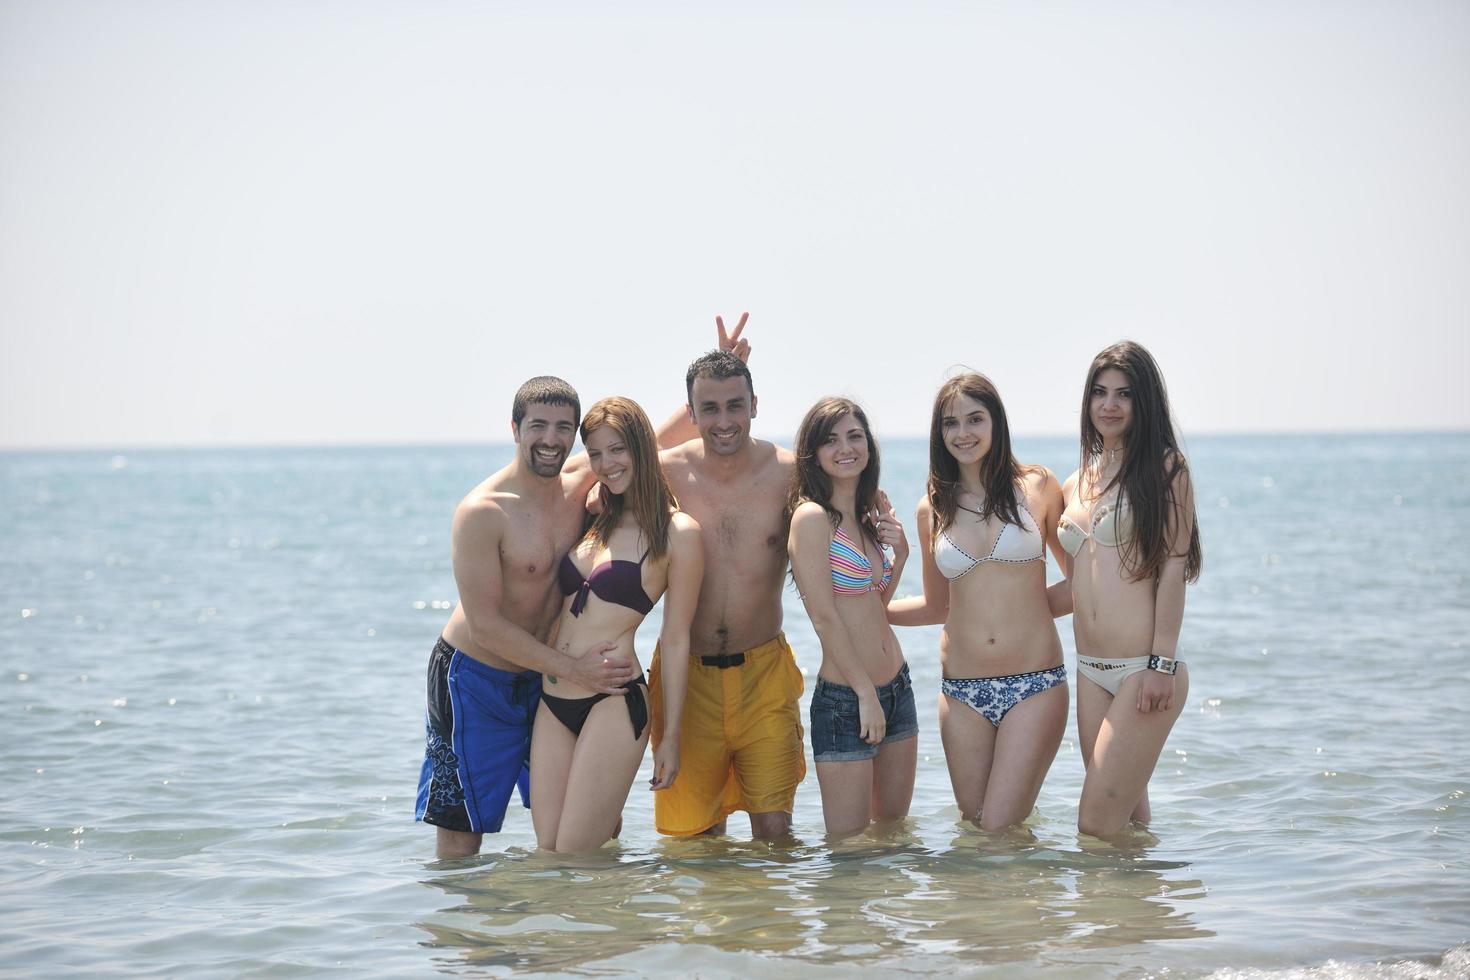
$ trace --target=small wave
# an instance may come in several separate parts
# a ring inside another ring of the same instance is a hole
[[[1346,962],[1331,960],[1316,966],[1280,970],[1262,969],[1225,969],[1207,975],[1209,980],[1314,980],[1459,980],[1470,975],[1470,943],[1453,947],[1436,959],[1412,959],[1376,962]]]

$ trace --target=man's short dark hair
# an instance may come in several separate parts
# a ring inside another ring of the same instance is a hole
[[[579,397],[574,388],[564,380],[554,376],[537,376],[526,381],[516,392],[513,403],[512,421],[518,428],[531,404],[562,405],[572,407],[574,414],[574,425],[580,424],[581,415]]]
[[[714,350],[700,356],[691,363],[686,375],[686,394],[690,405],[693,406],[692,389],[695,380],[701,378],[715,380],[722,380],[734,377],[742,377],[746,380],[749,391],[753,397],[753,382],[747,365],[731,352],[722,350]]]

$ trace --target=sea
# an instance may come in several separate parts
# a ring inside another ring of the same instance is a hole
[[[449,560],[450,517],[461,495],[510,458],[510,446],[0,452],[0,973],[18,976],[522,976],[796,977],[903,976],[1433,978],[1470,976],[1470,582],[1455,549],[1470,540],[1470,434],[1202,436],[1189,440],[1206,565],[1189,593],[1179,651],[1191,668],[1190,698],[1152,778],[1153,826],[1112,844],[1078,835],[1075,814],[1083,773],[1072,723],[1031,818],[1015,830],[989,835],[959,820],[937,734],[938,627],[899,630],[920,705],[919,766],[911,816],[901,824],[835,842],[825,838],[815,776],[799,787],[791,842],[752,842],[741,814],[723,839],[667,840],[654,832],[646,762],[625,809],[622,836],[591,855],[538,853],[528,812],[517,806],[477,859],[436,861],[432,828],[413,822],[429,651],[457,598]],[[885,441],[883,483],[909,524],[925,478],[924,441]],[[811,689],[821,652],[796,594],[785,595],[786,630]],[[1065,475],[1077,466],[1075,439],[1017,439],[1018,456]],[[656,609],[638,635],[646,659],[660,623]],[[900,595],[921,589],[917,560],[900,582]],[[1075,664],[1070,620],[1059,621],[1068,666]]]

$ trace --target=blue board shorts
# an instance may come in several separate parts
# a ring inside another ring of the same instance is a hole
[[[524,806],[529,808],[529,759],[532,725],[541,694],[541,674],[533,672],[513,673],[490,667],[455,649],[440,636],[429,657],[427,679],[426,749],[418,787],[416,819],[454,831],[481,833],[500,832],[513,790],[518,788]]]
[[[880,746],[867,743],[860,736],[858,697],[853,688],[819,678],[814,689],[810,707],[810,721],[813,755],[815,762],[863,761],[874,758]],[[893,679],[875,689],[885,718],[886,733],[881,746],[915,737],[918,732],[917,715],[909,669],[906,661]]]

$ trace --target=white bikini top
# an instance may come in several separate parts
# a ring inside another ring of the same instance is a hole
[[[1105,501],[1095,504],[1091,517],[1092,528],[1090,533],[1064,515],[1058,523],[1058,538],[1069,555],[1075,556],[1084,542],[1090,538],[1099,545],[1112,548],[1118,547],[1133,534],[1131,511],[1126,498],[1121,493],[1112,501]]]
[[[1003,523],[989,554],[982,558],[973,557],[957,545],[945,530],[940,533],[933,547],[933,558],[941,573],[949,580],[958,579],[986,561],[1025,563],[1044,559],[1044,541],[1037,524],[1029,511],[1022,502],[1019,506],[1021,525]]]

